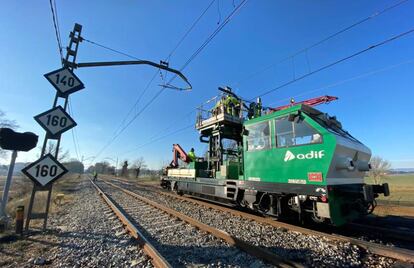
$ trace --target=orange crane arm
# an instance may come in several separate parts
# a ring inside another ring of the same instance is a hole
[[[173,159],[170,164],[170,167],[178,167],[178,159],[180,159],[184,162],[188,163],[192,161],[191,160],[186,153],[179,144],[173,144]]]

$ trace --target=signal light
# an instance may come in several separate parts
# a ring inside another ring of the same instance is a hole
[[[4,149],[5,150],[22,151],[26,152],[36,147],[38,140],[38,136],[35,134],[30,132],[20,133],[16,132],[13,130],[9,128],[0,128],[0,148]]]

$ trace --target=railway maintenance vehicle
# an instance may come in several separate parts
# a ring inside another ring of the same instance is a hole
[[[248,105],[227,87],[218,89],[224,92],[218,97],[199,107],[195,128],[200,132],[200,142],[208,144],[206,155],[192,162],[178,143],[173,145],[173,159],[161,177],[161,186],[181,194],[188,194],[200,198],[244,208],[279,218],[297,218],[301,223],[310,220],[319,223],[323,222],[339,226],[372,212],[376,205],[375,199],[380,194],[389,195],[389,184],[371,185],[364,183],[365,174],[370,168],[371,150],[345,130],[336,118],[314,108],[313,106],[338,99],[331,96],[325,96],[272,109],[263,109],[260,98]],[[213,108],[206,109],[205,105],[215,104]]]

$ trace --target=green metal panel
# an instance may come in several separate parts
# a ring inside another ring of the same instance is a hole
[[[247,151],[246,135],[243,140],[244,144],[244,179],[257,181],[281,183],[293,183],[321,185],[326,185],[325,180],[334,152],[336,145],[336,140],[334,135],[322,127],[305,114],[303,112],[304,121],[318,131],[322,136],[322,143],[292,146],[287,147],[277,148],[274,130],[274,119],[289,115],[289,113],[296,112],[302,107],[298,105],[282,111],[269,114],[246,122],[245,125],[247,127],[262,122],[267,121],[271,121],[271,148],[257,151]],[[309,181],[308,176],[311,172],[322,173],[323,179],[321,182]],[[287,155],[291,155],[290,159]]]

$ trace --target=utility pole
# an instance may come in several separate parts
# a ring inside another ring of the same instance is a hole
[[[54,156],[54,160],[58,162],[53,166],[46,166],[39,163],[36,168],[42,168],[42,172],[45,178],[57,175],[55,171],[59,169],[58,157],[61,138],[61,134],[68,129],[64,127],[61,131],[62,133],[54,133],[50,131],[53,127],[62,126],[71,119],[66,113],[69,95],[74,92],[83,88],[83,85],[72,72],[75,65],[76,58],[79,45],[82,40],[81,33],[83,27],[79,24],[75,23],[74,30],[69,34],[70,39],[68,47],[66,49],[66,57],[62,61],[63,68],[45,75],[49,82],[57,89],[52,108],[49,112],[51,113],[62,107],[58,106],[59,100],[63,101],[63,112],[61,108],[60,113],[50,114],[40,114],[34,118],[47,130],[44,140],[41,152],[41,157],[38,161],[49,155],[45,154],[47,145],[50,140],[56,140]],[[31,195],[25,227],[26,232],[29,229],[30,221],[34,219],[43,219],[43,230],[47,229],[46,228],[52,190],[52,181],[58,178],[54,177],[44,185],[35,182]],[[44,213],[33,213],[32,211],[36,193],[47,191],[47,196],[46,207]],[[31,179],[30,168],[26,168],[24,173]],[[66,173],[68,171],[61,165],[62,171],[59,177]],[[47,122],[41,121],[44,116],[49,117]],[[73,123],[69,128],[73,127],[76,125],[72,119]],[[54,74],[53,82],[50,77]],[[66,118],[64,121],[62,118]]]
[[[160,64],[145,60],[127,61],[99,62],[76,63],[76,59],[79,45],[84,39],[81,37],[82,25],[75,23],[74,30],[69,35],[70,39],[68,47],[66,49],[66,56],[62,61],[63,68],[51,72],[44,75],[49,82],[55,87],[56,93],[53,104],[51,109],[34,117],[35,120],[47,131],[43,144],[40,158],[23,169],[22,172],[34,182],[33,190],[31,195],[25,229],[28,230],[31,219],[44,219],[43,230],[47,229],[46,228],[51,196],[53,182],[68,172],[66,168],[58,161],[58,156],[62,133],[76,126],[76,122],[66,113],[69,95],[84,88],[83,84],[73,72],[75,68],[86,67],[111,66],[122,65],[148,65],[171,72],[179,76],[187,85],[186,91],[193,88],[185,76],[179,71],[168,67],[168,65],[162,62]],[[44,191],[48,192],[45,212],[39,213],[32,213],[36,192]],[[56,140],[56,150],[53,155],[49,153],[46,155],[46,148],[49,140]],[[63,107],[57,104],[59,100],[63,101]],[[170,85],[164,85],[164,87],[176,88]]]

